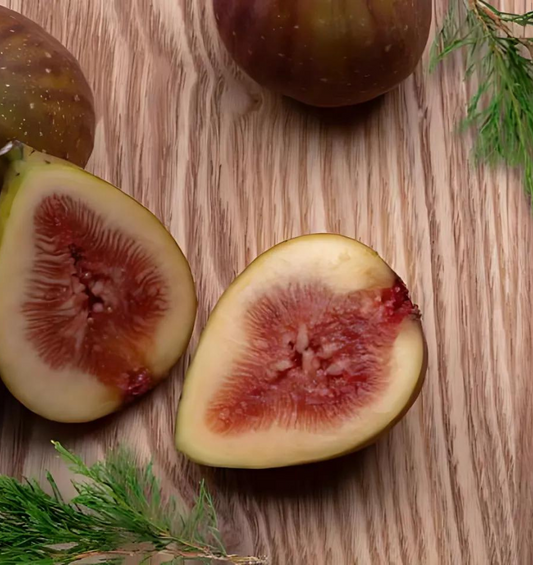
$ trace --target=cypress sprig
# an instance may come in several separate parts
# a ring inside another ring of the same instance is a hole
[[[88,466],[78,457],[54,441],[55,447],[74,474],[82,478],[71,481],[77,494],[71,501],[64,500],[52,475],[46,474],[50,495],[34,480],[19,481],[9,476],[0,476],[0,565],[65,565],[90,561],[108,565],[120,565],[129,557],[136,557],[139,563],[148,564],[156,556],[168,565],[176,565],[194,562],[203,564],[226,563],[237,565],[266,565],[267,559],[227,554],[221,539],[213,500],[202,482],[195,506],[188,512],[181,511],[175,499],[165,497],[151,465],[138,466],[131,452],[125,449],[110,452],[104,461]]]

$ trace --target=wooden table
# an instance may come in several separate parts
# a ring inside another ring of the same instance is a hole
[[[145,457],[153,457],[168,489],[191,501],[199,479],[205,476],[216,496],[226,540],[232,551],[268,553],[274,565],[468,565],[530,565],[533,561],[533,299],[533,219],[518,173],[477,169],[469,164],[470,136],[457,136],[453,126],[463,113],[466,97],[459,58],[429,77],[427,55],[415,75],[399,89],[363,108],[327,112],[309,109],[267,93],[242,75],[230,61],[217,38],[209,0],[4,0],[0,3],[21,11],[51,31],[78,56],[96,93],[99,116],[96,150],[88,168],[141,200],[166,223],[190,259],[200,295],[200,311],[191,353],[208,314],[225,287],[259,252],[292,235],[327,230],[356,237],[376,248],[406,280],[423,311],[430,355],[429,375],[422,396],[406,419],[374,447],[337,461],[297,469],[257,472],[208,470],[189,463],[173,448],[174,419],[188,354],[169,380],[146,399],[120,414],[90,425],[66,426],[46,422],[23,409],[3,388],[0,392],[0,473],[41,477],[44,467],[58,473],[65,488],[69,481],[49,442],[56,438],[94,462],[109,447],[125,441]],[[524,12],[530,0],[507,0],[506,8]],[[435,1],[438,22],[442,21],[445,2]]]

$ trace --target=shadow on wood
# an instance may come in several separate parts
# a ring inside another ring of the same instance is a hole
[[[289,112],[293,112],[327,129],[342,132],[349,132],[355,128],[362,127],[376,117],[386,102],[386,94],[368,102],[353,106],[333,108],[325,108],[309,106],[286,97],[282,97],[283,105],[284,109]]]
[[[345,483],[356,481],[362,478],[362,474],[370,459],[375,458],[375,446],[370,446],[364,450],[332,460],[305,465],[274,469],[258,470],[240,470],[228,469],[207,471],[210,476],[209,482],[213,483],[213,491],[224,491],[230,496],[238,496],[249,495],[257,499],[269,499],[273,497],[291,499],[311,498],[315,499],[321,496],[327,496],[332,490],[337,491],[342,489]]]

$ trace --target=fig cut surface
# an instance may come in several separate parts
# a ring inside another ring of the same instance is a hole
[[[151,213],[118,189],[75,167],[59,161],[33,159],[17,161],[0,198],[1,233],[0,252],[0,372],[8,388],[27,407],[48,419],[66,422],[82,422],[102,417],[146,393],[164,378],[188,345],[196,313],[196,297],[188,263],[172,237]]]
[[[327,459],[359,449],[375,440],[403,416],[418,396],[425,374],[425,343],[418,309],[412,302],[403,282],[374,251],[356,241],[340,236],[323,234],[301,237],[279,245],[263,255],[241,274],[223,296],[209,320],[188,373],[178,414],[177,447],[196,462],[214,466],[249,468],[278,467]]]

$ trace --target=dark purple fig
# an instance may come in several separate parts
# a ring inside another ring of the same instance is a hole
[[[346,106],[368,101],[394,88],[413,72],[420,59],[428,40],[432,11],[431,0],[214,0],[215,17],[224,43],[238,64],[257,82],[272,90],[311,105],[326,107]]]
[[[82,167],[86,165],[94,147],[95,123],[94,101],[91,89],[76,59],[65,47],[36,23],[14,11],[0,6],[0,146],[4,146],[8,141],[16,139],[30,145],[36,149],[70,161]]]

